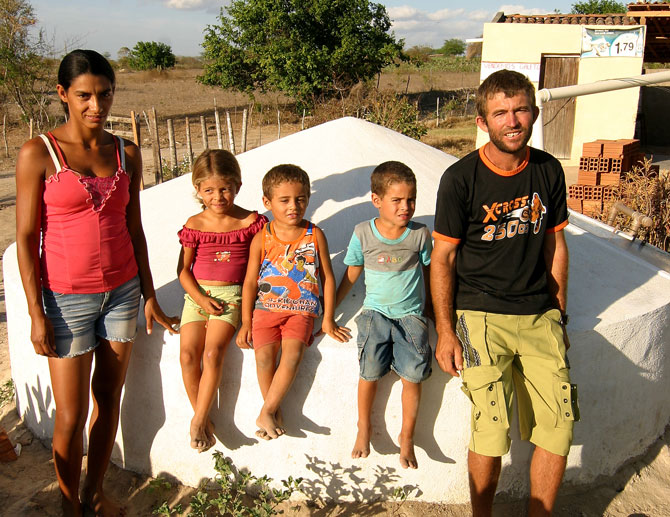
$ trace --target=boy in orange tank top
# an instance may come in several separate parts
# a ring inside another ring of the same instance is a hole
[[[259,428],[256,435],[264,439],[272,439],[284,434],[280,405],[295,377],[305,349],[313,340],[314,319],[323,313],[322,331],[338,341],[345,342],[350,338],[349,330],[336,324],[334,320],[335,296],[336,286],[325,236],[320,229],[304,218],[310,195],[309,177],[300,167],[293,165],[280,165],[271,169],[262,180],[264,207],[272,212],[273,218],[254,238],[251,244],[248,267],[243,287],[242,324],[237,336],[237,345],[241,348],[254,348],[258,379],[264,403],[256,422]],[[282,353],[278,365],[277,359],[280,348]],[[323,308],[319,296],[323,295]],[[321,291],[317,279],[321,282]]]

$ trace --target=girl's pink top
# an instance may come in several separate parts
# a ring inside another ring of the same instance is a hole
[[[196,279],[203,280],[237,283],[243,282],[248,261],[250,244],[255,234],[259,232],[268,221],[266,216],[258,214],[255,221],[248,227],[224,233],[212,232],[205,232],[184,227],[177,233],[183,247],[194,248],[195,254],[191,271]]]
[[[130,198],[130,178],[124,168],[125,160],[122,141],[115,138],[117,161],[118,167],[114,175],[109,177],[93,177],[85,176],[69,168],[55,138],[48,132],[49,139],[43,137],[58,172],[46,179],[43,195],[41,273],[43,286],[57,293],[72,294],[96,293],[109,291],[132,279],[138,271],[131,239],[127,225],[126,208]],[[53,149],[59,154],[57,159]]]

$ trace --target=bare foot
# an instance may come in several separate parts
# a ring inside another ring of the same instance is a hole
[[[414,446],[413,437],[405,439],[401,433],[398,438],[400,445],[400,463],[403,468],[418,469],[418,463],[415,456],[414,450]]]
[[[126,517],[126,508],[109,499],[102,492],[98,492],[89,496],[89,495],[82,493],[82,506],[86,512],[92,512],[97,517]]]
[[[74,502],[62,497],[61,505],[63,514],[64,517],[81,517],[83,511],[81,503],[78,499]]]
[[[355,443],[351,455],[353,459],[363,458],[367,458],[370,453],[370,441],[371,427],[369,424],[366,426],[359,426],[357,435]]]
[[[216,445],[216,438],[214,434],[215,427],[214,426],[213,422],[208,417],[208,421],[206,426],[205,431],[207,438],[208,444],[208,448],[210,448]]]
[[[280,409],[278,409],[275,414],[275,421],[277,429],[281,430],[280,435],[285,433],[283,426],[283,417]],[[271,439],[271,438],[264,429],[260,428],[254,433],[257,437],[267,441]]]
[[[275,419],[274,415],[262,411],[256,421],[257,426],[261,429],[258,429],[264,431],[271,440],[277,438],[281,435],[284,434],[284,430],[277,423]]]
[[[202,423],[196,422],[195,418],[191,421],[190,432],[190,443],[191,447],[201,452],[205,451],[211,447],[210,440],[207,435],[206,428],[206,424],[202,426]]]

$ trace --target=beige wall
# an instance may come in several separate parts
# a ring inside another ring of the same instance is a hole
[[[482,62],[519,63],[541,63],[542,55],[552,54],[565,55],[579,55],[581,50],[582,26],[575,25],[515,24],[497,23],[484,24]],[[583,143],[601,138],[612,139],[633,137],[639,97],[639,88],[632,88],[623,90],[577,97],[575,124],[570,163],[578,163]],[[580,60],[578,79],[579,85],[606,79],[641,75],[643,58],[619,57],[607,58],[587,58]],[[488,141],[487,134],[478,129],[476,146],[479,147]]]

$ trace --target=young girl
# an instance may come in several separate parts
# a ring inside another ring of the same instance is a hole
[[[265,216],[244,209],[234,204],[234,200],[242,184],[239,165],[232,154],[224,150],[206,150],[198,158],[193,167],[192,182],[204,210],[189,218],[182,230],[178,233],[182,247],[178,267],[178,277],[186,293],[181,321],[180,342],[180,360],[183,379],[188,397],[195,413],[190,426],[190,446],[202,452],[215,445],[214,429],[209,412],[222,375],[222,367],[225,351],[240,322],[242,285],[245,275],[251,241],[256,233],[262,229],[267,220]]]
[[[150,270],[145,237],[141,223],[139,188],[142,174],[141,154],[138,147],[105,131],[104,126],[113,102],[115,87],[115,73],[104,57],[92,50],[75,50],[64,57],[59,67],[56,91],[68,117],[67,122],[48,133],[32,139],[21,148],[16,167],[17,200],[16,209],[18,262],[31,320],[31,340],[36,353],[48,357],[52,391],[56,406],[53,440],[54,465],[62,497],[63,515],[80,516],[86,508],[97,516],[125,515],[124,509],[106,497],[103,491],[103,480],[113,448],[118,425],[121,394],[134,339],[141,293],[144,298],[144,312],[149,334],[154,320],[170,330],[179,320],[166,317],[157,302]],[[90,418],[86,474],[80,495],[80,478],[83,449],[83,432],[89,409],[89,390],[93,399],[93,410]]]

